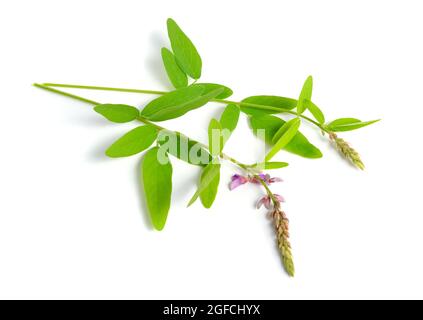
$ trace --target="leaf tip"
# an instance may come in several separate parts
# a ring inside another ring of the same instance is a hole
[[[114,158],[116,158],[113,154],[108,148],[104,153],[107,157]]]
[[[163,223],[153,222],[153,226],[156,231],[163,231],[164,227],[165,227],[165,223]]]

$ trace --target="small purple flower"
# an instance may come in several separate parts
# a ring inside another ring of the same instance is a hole
[[[274,197],[280,202],[285,202],[285,201],[284,197],[278,194],[274,194]]]
[[[271,207],[271,200],[269,196],[267,195],[268,196],[263,196],[262,199],[261,197],[257,203],[256,208],[258,209],[263,205],[264,205],[266,209],[270,209]]]
[[[272,201],[270,197],[271,196],[266,195],[259,199],[256,206],[258,210],[262,205],[264,205],[266,209],[271,209],[272,205]],[[285,202],[284,198],[281,195],[275,194],[273,195],[278,202]]]
[[[261,177],[259,178],[266,183],[270,179],[270,175],[269,174],[265,174],[261,173],[257,176]],[[249,178],[249,179],[251,183],[260,184],[260,180],[257,178],[253,176]]]
[[[248,182],[256,184],[260,184],[261,183],[259,179],[253,176],[244,176],[236,174],[232,176],[231,182],[229,186],[230,190],[232,190]],[[284,181],[281,178],[277,177],[272,177],[268,174],[265,174],[261,173],[257,176],[259,176],[262,181],[263,181],[268,185],[272,184],[273,183],[280,182]]]
[[[272,177],[268,174],[264,174],[262,173],[260,174],[259,175],[260,179],[265,182],[265,183],[269,185],[273,183],[280,182],[284,181],[281,178],[277,177]],[[259,179],[255,177],[252,177],[250,180],[250,182],[258,184],[260,183]]]
[[[277,177],[272,177],[268,180],[268,184],[270,184],[278,182],[282,182],[283,180],[281,178]]]
[[[247,177],[246,177],[236,174],[232,176],[231,181],[229,187],[230,190],[232,190],[250,181],[249,180]]]

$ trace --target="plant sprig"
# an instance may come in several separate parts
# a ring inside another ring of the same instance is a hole
[[[223,153],[221,149],[216,152],[212,152],[211,145],[214,143],[212,137],[213,132],[210,132],[210,145],[205,145],[181,133],[167,129],[152,122],[141,115],[139,110],[127,105],[105,104],[39,84],[33,84],[38,88],[75,99],[94,106],[94,111],[103,115],[107,120],[117,123],[138,121],[144,124],[131,130],[116,141],[105,151],[106,155],[112,158],[127,157],[137,154],[149,148],[162,135],[173,138],[177,141],[176,148],[171,147],[162,152],[166,158],[168,153],[191,164],[197,164],[204,167],[199,188],[187,205],[192,205],[199,196],[206,208],[210,208],[217,193],[218,179],[220,168],[219,160],[226,160],[231,162],[241,170],[260,180],[254,169],[257,164],[247,165]],[[143,163],[143,172],[153,173],[153,177],[157,174],[157,179],[150,178],[144,178],[144,185],[148,203],[153,224],[157,230],[162,230],[165,224],[167,215],[169,209],[167,203],[153,204],[159,196],[150,193],[165,193],[165,199],[169,198],[171,192],[153,190],[171,184],[171,170],[167,167],[161,167],[159,161],[154,161],[154,157],[149,156],[148,161]],[[238,120],[239,113],[234,110],[234,105],[228,105],[220,120],[226,126],[234,128]],[[185,141],[188,148],[188,158],[183,158],[184,154],[172,151],[177,148],[181,141]],[[201,154],[199,163],[193,163],[189,157],[195,147]],[[157,141],[158,145],[150,149],[151,153],[156,154],[160,151],[161,146],[167,142],[163,140]],[[149,183],[147,182],[162,179],[167,181],[165,183],[155,182]],[[163,170],[167,172],[166,177],[160,176]],[[280,163],[279,167],[284,167],[288,163]],[[216,123],[217,119],[212,119],[211,123]],[[269,163],[269,169],[273,164]],[[133,115],[136,109],[137,114]]]
[[[275,227],[277,239],[285,269],[290,276],[294,276],[294,266],[289,239],[288,220],[281,207],[283,197],[272,192],[268,185],[281,180],[261,171],[287,167],[287,162],[270,161],[283,150],[310,159],[323,157],[321,151],[306,138],[299,130],[303,122],[316,127],[323,135],[327,135],[339,151],[358,168],[364,169],[364,165],[357,152],[335,132],[351,131],[367,126],[379,120],[361,121],[355,118],[342,118],[327,122],[323,112],[312,99],[313,80],[311,76],[307,77],[297,98],[292,98],[270,95],[259,95],[247,97],[241,101],[235,101],[228,99],[234,92],[228,87],[217,83],[200,82],[203,62],[194,44],[174,20],[168,18],[167,25],[170,48],[161,48],[161,57],[170,82],[176,88],[171,91],[136,89],[53,83],[35,84],[39,88],[93,105],[95,111],[111,122],[122,123],[137,121],[142,123],[115,141],[106,151],[106,155],[112,158],[133,156],[145,151],[144,159],[141,166],[142,178],[147,205],[153,226],[158,230],[163,230],[171,204],[173,170],[169,154],[190,164],[202,167],[198,188],[187,205],[191,205],[199,198],[205,208],[210,208],[216,198],[220,182],[221,165],[225,160],[233,163],[244,175],[234,174],[230,186],[231,190],[249,182],[261,185],[267,194],[259,200],[259,205],[263,205],[270,210]],[[251,164],[245,164],[223,153],[224,146],[237,126],[241,112],[248,117],[254,134],[262,138],[271,148],[264,157],[264,161]],[[209,144],[201,143],[179,132],[169,130],[156,123],[184,116],[191,111],[206,106],[210,102],[224,104],[225,108],[219,119],[211,119],[208,128]],[[123,104],[101,103],[56,89],[67,88],[100,90],[149,94],[158,96],[141,109]],[[288,121],[275,115],[287,114],[295,117]]]
[[[286,121],[273,115],[278,114],[288,114],[297,116],[316,127],[324,134],[328,134],[336,132],[350,131],[358,129],[380,121],[380,119],[368,121],[363,121],[353,118],[341,118],[328,122],[324,123],[324,116],[322,111],[312,101],[306,100],[305,103],[308,111],[313,112],[314,119],[303,114],[299,114],[291,109],[295,108],[297,100],[289,98],[277,96],[261,95],[263,96],[253,96],[240,101],[235,101],[227,99],[212,99],[209,101],[226,105],[233,104],[239,106],[241,111],[249,117],[253,131],[259,129],[264,129],[273,132],[275,126],[281,127]],[[82,85],[52,83],[43,83],[42,85],[49,87],[55,87],[81,89],[109,91],[158,95],[164,95],[170,92],[165,91],[149,90],[127,88],[122,88]],[[307,141],[307,143],[301,142],[299,147],[296,142],[288,145],[282,149],[307,158],[320,158],[322,155],[319,149]],[[255,128],[254,122],[263,122],[263,127]],[[295,138],[306,139],[304,135],[298,132]],[[271,144],[272,139],[265,140]]]

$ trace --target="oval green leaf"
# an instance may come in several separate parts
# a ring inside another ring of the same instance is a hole
[[[123,136],[111,145],[106,151],[106,155],[113,158],[124,157],[134,155],[146,149],[151,146],[156,139],[158,134],[157,130],[154,126],[150,125],[143,125],[145,126],[140,126],[130,131]]]
[[[219,99],[225,99],[229,97],[233,94],[233,92],[230,88],[223,85],[211,83],[198,83],[191,86],[201,86],[205,89],[204,90],[203,94],[205,94],[215,90],[221,88],[223,89],[222,93],[221,93],[214,98]]]
[[[149,213],[152,223],[155,229],[160,230],[164,229],[170,207],[172,188],[172,165],[164,152],[163,154],[168,163],[163,163],[159,161],[159,147],[155,147],[147,151],[142,162],[142,172],[144,192]]]
[[[212,156],[218,156],[221,152],[223,148],[224,144],[222,133],[222,127],[219,121],[213,118],[210,122],[208,129],[209,149],[210,151]]]
[[[201,86],[188,86],[190,87],[183,88],[167,93],[160,97],[152,101],[142,110],[141,115],[152,121],[163,121],[179,117],[190,111],[198,108],[204,105],[221,93],[224,89],[220,88],[207,93],[203,92],[204,88]]]
[[[269,95],[259,95],[248,97],[241,101],[241,110],[245,113],[252,115],[274,114],[283,112],[285,110],[290,110],[294,109],[297,105],[297,100],[289,98],[277,96]],[[247,105],[252,104],[256,106]]]
[[[285,162],[265,162],[264,164],[264,168],[268,170],[273,169],[277,169],[285,167],[287,167],[289,164]]]
[[[277,117],[269,115],[262,115],[260,116],[256,116],[250,117],[250,123],[254,133],[257,135],[257,130],[264,130],[264,139],[269,145],[273,145],[272,138],[276,133],[285,123],[285,121]],[[285,146],[284,150],[288,151],[297,155],[307,158],[321,158],[322,154],[320,150],[308,141],[308,140],[301,132],[297,132],[293,139]]]
[[[220,122],[222,129],[226,129],[230,131],[230,132],[234,131],[237,125],[239,118],[240,112],[240,108],[235,104],[228,104],[222,114],[220,120]]]
[[[94,111],[102,115],[110,121],[117,123],[124,123],[132,121],[136,119],[139,115],[139,110],[132,106],[121,104],[102,104],[94,107]]]
[[[361,121],[361,120],[354,118],[341,118],[334,120],[326,125],[328,126],[327,127],[335,126],[348,125],[358,123],[362,122]]]
[[[305,111],[306,107],[304,103],[305,100],[311,100],[313,84],[313,80],[312,76],[309,76],[305,81],[302,88],[297,104],[297,114],[301,114]]]
[[[205,166],[213,160],[210,154],[200,143],[185,136],[178,132],[160,132],[157,140],[160,146],[163,146],[170,142],[170,141],[176,145],[171,145],[165,150],[170,154],[181,160],[194,165]]]
[[[251,168],[256,169],[254,168],[259,168],[262,170],[266,170],[277,169],[281,168],[286,167],[289,165],[287,162],[261,162],[263,163],[258,163],[251,166]]]
[[[208,164],[203,170],[202,175],[200,180],[200,184],[197,190],[190,200],[187,206],[191,206],[198,198],[203,191],[211,184],[216,181],[216,176],[221,174],[220,173],[220,169],[221,165],[217,163],[216,164],[212,163]]]
[[[295,118],[288,121],[280,128],[272,139],[274,145],[268,153],[265,158],[266,162],[270,160],[283,148],[292,140],[300,127],[301,121],[299,118]]]
[[[315,119],[321,124],[323,124],[325,121],[325,117],[323,113],[320,108],[311,101],[309,100],[305,100],[304,103],[306,109],[308,109]]]
[[[204,88],[200,86],[190,86],[185,88],[181,88],[167,93],[149,102],[141,112],[141,115],[146,118],[151,120],[158,116],[157,114],[168,109],[176,107],[182,107],[186,106],[189,102],[201,97],[204,90]]]
[[[207,184],[199,194],[201,202],[205,208],[210,209],[217,195],[220,179],[220,164],[212,164],[212,163],[203,169],[200,180],[200,185],[204,185]],[[209,171],[213,171],[217,173],[213,174],[209,182],[204,180],[209,179]]]
[[[272,138],[272,141],[274,145],[286,132],[292,125],[296,125],[298,121],[298,127],[300,124],[300,120],[299,118],[295,118],[288,121],[283,125],[282,125]]]
[[[177,63],[175,58],[172,52],[166,48],[162,48],[161,51],[162,58],[165,69],[169,79],[174,87],[176,88],[180,88],[185,87],[188,85],[188,80],[187,76],[182,70]]]
[[[335,120],[328,124],[327,127],[330,131],[336,132],[349,131],[354,130],[370,125],[379,121],[380,120],[375,120],[363,122],[357,119],[353,118],[341,118],[336,120]]]
[[[202,64],[202,60],[195,47],[189,38],[185,34],[173,19],[169,18],[167,22],[168,35],[170,40],[172,49],[174,53],[176,60],[179,65],[184,72],[194,79],[199,79],[201,75]]]

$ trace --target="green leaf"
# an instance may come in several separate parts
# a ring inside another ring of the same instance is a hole
[[[269,115],[263,115],[257,116],[250,117],[250,123],[254,133],[257,135],[257,130],[264,130],[264,139],[269,145],[273,145],[272,140],[273,137],[276,133],[285,123],[285,121],[277,117]],[[308,141],[308,140],[301,132],[297,132],[294,138],[285,146],[284,150],[285,150],[303,157],[308,158],[321,158],[322,154],[320,150]]]
[[[200,181],[200,185],[204,185],[207,183],[206,179],[209,179],[209,171],[216,172],[211,179],[207,186],[205,186],[203,190],[199,193],[200,199],[203,205],[207,209],[211,207],[216,197],[218,190],[220,179],[220,164],[212,164],[212,163],[205,167],[201,175]]]
[[[171,145],[165,150],[170,154],[176,157],[181,160],[194,165],[204,166],[211,162],[212,158],[208,151],[198,142],[187,137],[178,132],[165,132],[161,131],[157,140],[160,146],[164,146],[171,140],[176,145]]]
[[[297,122],[299,123],[298,126],[300,125],[300,120],[299,118],[295,118],[288,121],[283,125],[282,125],[272,138],[272,141],[274,145],[286,132],[294,123],[295,126]]]
[[[176,60],[179,65],[184,72],[194,79],[199,79],[201,75],[202,64],[202,60],[195,47],[189,38],[185,34],[173,19],[169,18],[167,22],[168,35],[170,40],[172,49],[174,53]]]
[[[323,113],[320,108],[311,101],[309,100],[305,100],[304,103],[306,109],[308,109],[315,119],[321,124],[322,124],[325,122],[325,118]]]
[[[172,166],[169,159],[167,158],[166,153],[159,154],[159,147],[154,147],[145,154],[142,164],[142,171],[144,191],[145,193],[147,205],[152,223],[155,229],[160,230],[164,229],[170,207],[172,188]],[[167,163],[163,163],[158,160],[167,160]],[[158,159],[162,154],[165,159]]]
[[[146,149],[153,144],[156,139],[158,135],[157,130],[154,126],[150,125],[143,125],[145,126],[140,126],[128,132],[110,146],[106,151],[106,155],[113,158],[121,157],[125,157],[129,156],[134,155]]]
[[[231,133],[236,127],[239,119],[240,111],[240,110],[238,106],[234,104],[228,104],[225,109],[221,116],[220,121],[220,122],[222,129],[226,129],[230,131]]]
[[[285,167],[287,167],[289,164],[285,162],[261,162],[263,163],[258,163],[250,167],[255,168],[261,168],[265,170],[277,169]]]
[[[225,99],[229,97],[233,94],[233,91],[229,88],[223,85],[211,83],[199,83],[191,85],[194,86],[200,86],[204,87],[204,91],[203,94],[205,94],[217,89],[221,88],[223,89],[222,93],[216,96],[215,98],[218,99]]]
[[[169,79],[174,87],[177,88],[186,87],[188,84],[188,80],[187,76],[181,69],[177,63],[175,58],[172,52],[166,48],[162,48],[161,51],[162,59]]]
[[[204,105],[217,96],[222,93],[223,89],[220,88],[207,93],[203,93],[204,87],[195,85],[184,88],[181,88],[163,95],[148,103],[146,107],[142,110],[141,115],[146,118],[152,121],[163,121],[179,117],[190,111],[198,108]]]
[[[120,104],[101,104],[94,107],[95,111],[103,116],[110,121],[117,123],[123,123],[132,121],[136,119],[139,115],[139,110],[132,106]]]
[[[221,116],[220,121],[213,119],[211,120],[208,128],[209,146],[210,153],[214,156],[218,156],[222,151],[225,144],[229,138],[232,131],[235,129],[238,122],[240,110],[235,104],[228,104]]]
[[[357,119],[353,118],[340,118],[331,122],[326,126],[329,130],[334,132],[349,131],[358,129],[380,121],[380,119],[376,120],[369,121],[363,122]]]
[[[246,106],[241,104],[241,111],[248,114],[253,115],[274,114],[283,112],[285,110],[291,110],[297,106],[297,100],[289,98],[277,96],[267,95],[261,95],[257,96],[252,96],[242,100],[242,103],[246,103],[260,105],[265,107],[254,106],[254,107],[250,106]]]
[[[277,132],[272,139],[274,145],[268,153],[265,158],[266,162],[272,159],[274,155],[275,155],[290,142],[298,131],[299,128],[302,121],[298,118],[294,118],[285,123]]]
[[[212,156],[218,156],[221,152],[223,148],[224,144],[225,141],[223,140],[222,131],[222,127],[219,121],[213,118],[210,122],[208,129],[209,147],[210,153],[211,151]],[[215,140],[216,137],[220,139],[217,141]]]
[[[202,176],[200,181],[200,185],[195,193],[189,202],[187,206],[191,206],[197,199],[204,190],[211,184],[215,183],[216,181],[216,176],[221,174],[220,173],[220,164],[218,164],[210,163],[210,164],[206,166],[203,170]]]
[[[312,76],[309,76],[305,81],[302,88],[297,104],[297,114],[301,114],[305,111],[306,107],[304,103],[304,100],[309,100],[311,101],[313,82]]]
[[[335,126],[348,125],[358,123],[362,122],[361,121],[361,120],[354,118],[341,118],[334,120],[326,125],[328,126],[327,127]]]
[[[200,86],[190,86],[185,88],[181,88],[167,93],[149,102],[141,112],[142,116],[148,119],[157,121],[157,115],[169,109],[178,108],[184,108],[192,101],[201,97],[204,90],[204,88]],[[167,118],[162,116],[161,118]]]

